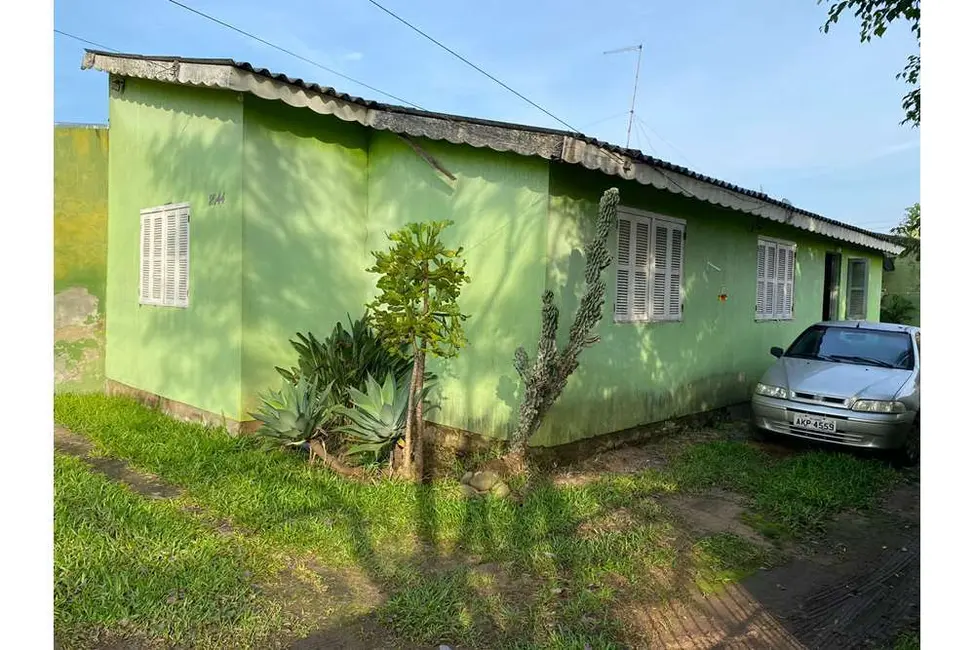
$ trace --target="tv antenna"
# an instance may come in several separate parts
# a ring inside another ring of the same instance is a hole
[[[629,114],[626,141],[626,148],[629,148],[631,132],[634,118],[635,103],[638,86],[640,67],[642,59],[642,53],[643,45],[641,44],[626,47],[604,52],[603,54],[613,54],[637,51],[638,55],[634,85]]]

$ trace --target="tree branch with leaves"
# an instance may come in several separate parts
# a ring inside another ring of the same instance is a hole
[[[837,24],[841,16],[848,11],[852,11],[861,22],[860,37],[861,43],[869,42],[874,38],[880,38],[885,34],[890,24],[898,20],[908,20],[911,30],[920,46],[920,0],[844,0],[833,3],[829,8],[827,20],[821,29],[824,33],[828,33],[831,25]],[[918,127],[920,123],[920,55],[910,55],[904,69],[895,76],[911,86],[911,90],[903,97],[902,106],[906,116],[902,123]],[[817,0],[820,5],[827,0]]]
[[[441,233],[451,225],[452,221],[433,221],[410,224],[387,236],[392,245],[387,252],[372,252],[376,263],[366,271],[380,275],[376,285],[380,292],[379,296],[367,306],[370,322],[392,351],[400,350],[406,344],[413,359],[402,458],[398,471],[403,476],[416,480],[423,479],[422,441],[423,437],[423,387],[427,353],[442,358],[454,357],[466,343],[462,323],[469,317],[461,313],[457,303],[462,285],[471,281],[465,270],[466,263],[461,257],[463,248],[449,249],[440,240]]]

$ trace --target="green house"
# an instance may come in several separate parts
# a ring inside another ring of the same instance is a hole
[[[878,319],[883,257],[901,249],[871,233],[645,155],[567,132],[422,111],[368,101],[230,60],[149,57],[87,51],[82,66],[109,73],[110,149],[105,373],[110,388],[157,400],[177,414],[222,422],[232,429],[250,420],[260,392],[279,383],[274,367],[294,361],[288,340],[299,330],[325,334],[348,314],[358,317],[376,290],[369,252],[387,247],[386,233],[410,221],[450,218],[447,245],[464,245],[472,282],[462,294],[469,345],[457,358],[433,366],[440,378],[437,423],[488,436],[505,438],[515,426],[520,390],[511,358],[518,345],[533,350],[540,331],[540,295],[551,288],[566,322],[583,292],[583,244],[594,227],[598,198],[607,187],[619,187],[622,201],[605,313],[597,346],[587,349],[567,388],[531,444],[550,446],[742,402],[771,360],[769,347],[786,344],[809,324],[827,318]]]

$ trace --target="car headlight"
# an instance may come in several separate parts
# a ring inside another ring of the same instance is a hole
[[[868,400],[857,400],[852,407],[852,411],[875,413],[902,413],[906,412],[906,407],[902,402],[896,401]]]
[[[780,399],[788,399],[788,392],[785,388],[758,383],[755,389],[755,393],[759,395]]]

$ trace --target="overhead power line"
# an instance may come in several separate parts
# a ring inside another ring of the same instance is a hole
[[[404,25],[477,71],[566,127],[572,132],[579,133],[580,131],[554,114],[516,90],[501,80],[414,25],[374,0],[366,0],[376,7]]]
[[[216,17],[175,0],[166,0],[172,4],[183,9],[265,45],[339,77],[399,102],[424,111],[421,106],[340,72],[288,49],[278,45],[245,30],[239,28]]]
[[[107,51],[118,52],[118,50],[78,36],[55,28],[53,31],[58,34],[62,35],[88,45]]]

